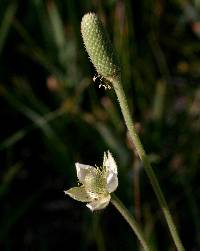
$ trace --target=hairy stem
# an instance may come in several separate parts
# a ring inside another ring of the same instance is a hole
[[[171,234],[175,244],[178,251],[185,251],[185,250],[182,243],[180,239],[175,225],[172,218],[171,214],[164,196],[162,192],[161,188],[153,170],[149,161],[149,160],[138,135],[132,119],[131,116],[126,97],[121,83],[121,79],[120,77],[112,78],[109,79],[112,83],[118,99],[122,113],[127,127],[131,138],[134,144],[138,154],[143,163],[146,172],[154,191],[156,195],[166,220]]]
[[[111,202],[115,207],[121,214],[128,223],[136,235],[139,240],[144,251],[151,251],[151,250],[146,240],[145,239],[144,235],[140,227],[136,221],[133,216],[132,217],[127,209],[115,194],[113,193],[111,198]]]

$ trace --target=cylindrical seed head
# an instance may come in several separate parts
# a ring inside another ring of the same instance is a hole
[[[98,73],[99,74],[105,78],[109,79],[119,75],[120,69],[118,59],[116,55],[109,39],[107,33],[104,28],[102,23],[99,19],[95,13],[88,13],[83,16],[81,24],[81,29],[83,40],[91,61],[95,67]]]

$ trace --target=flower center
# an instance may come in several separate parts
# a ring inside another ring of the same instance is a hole
[[[107,193],[106,182],[106,178],[105,171],[98,168],[93,171],[95,172],[90,172],[86,175],[84,184],[85,188],[88,193],[95,198],[99,197],[99,195],[105,194]]]

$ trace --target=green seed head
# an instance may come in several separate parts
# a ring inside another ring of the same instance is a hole
[[[105,78],[109,79],[119,75],[120,70],[119,63],[113,48],[106,32],[101,21],[99,19],[96,14],[92,13],[88,13],[83,16],[81,24],[81,30],[83,39],[85,46],[90,58],[98,73],[99,74]]]

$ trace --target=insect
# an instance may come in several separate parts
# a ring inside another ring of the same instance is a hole
[[[105,80],[102,76],[98,74],[99,75],[95,75],[93,78],[93,82],[97,82],[96,81],[98,78],[100,82],[99,87],[99,88],[104,87],[106,91],[108,88],[110,91],[111,87],[108,82],[105,82]]]

